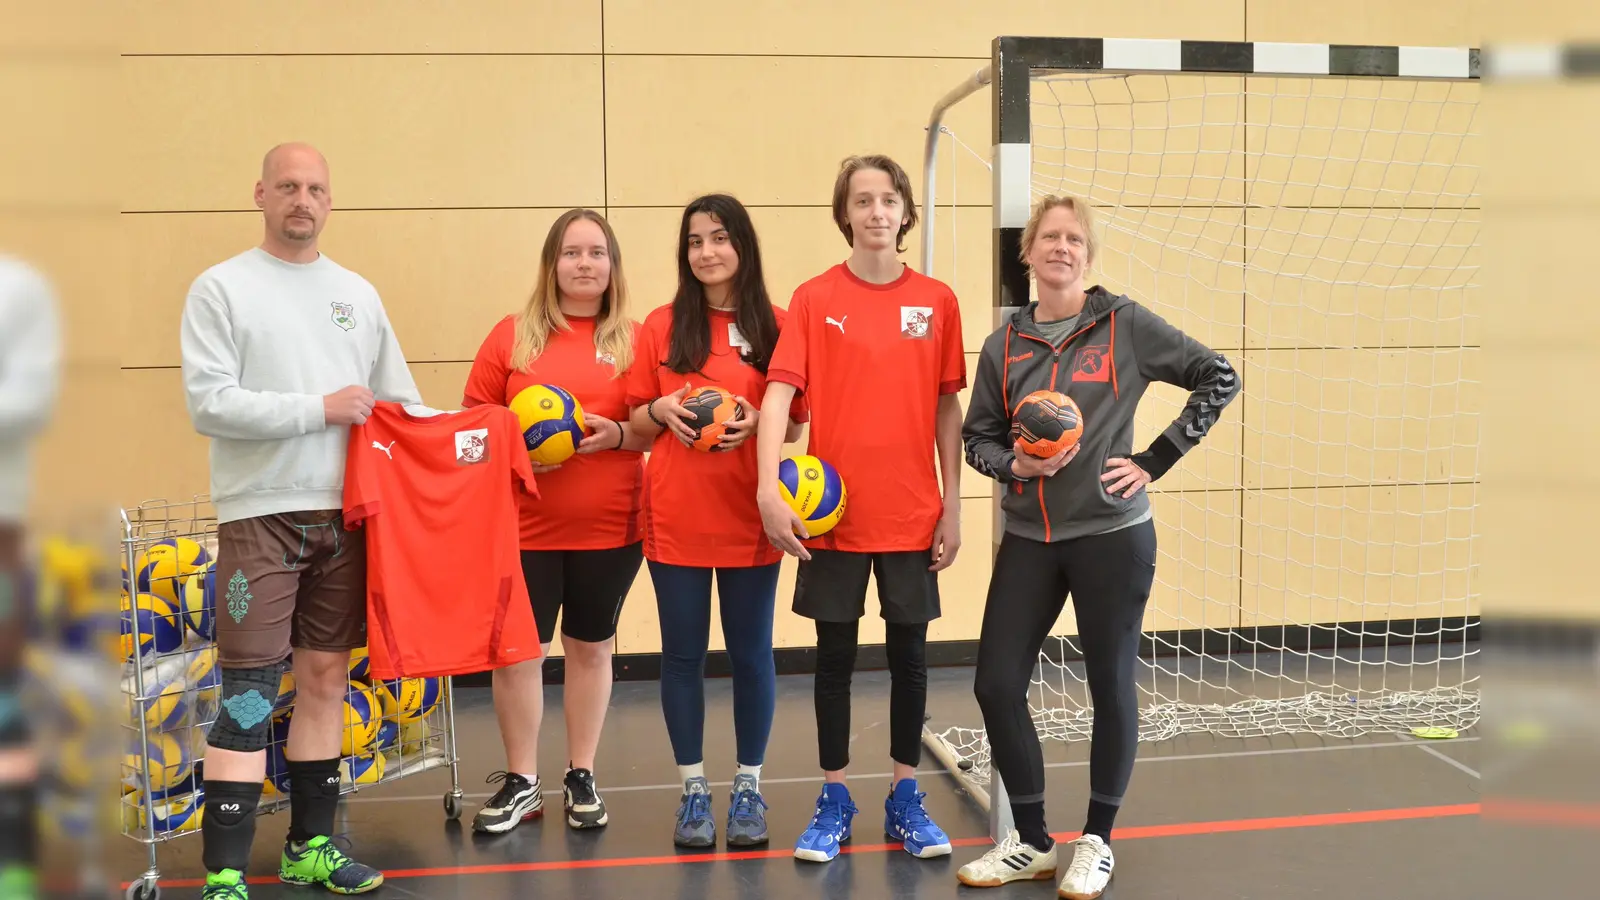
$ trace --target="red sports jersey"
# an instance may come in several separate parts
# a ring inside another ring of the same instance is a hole
[[[644,554],[657,563],[698,567],[742,567],[780,562],[783,554],[766,539],[756,499],[758,471],[754,435],[733,452],[708,453],[684,446],[670,430],[663,430],[652,446],[648,467]],[[627,378],[629,407],[641,406],[690,384],[692,389],[716,385],[759,406],[766,389],[766,376],[742,359],[738,345],[742,342],[731,312],[712,311],[710,352],[701,371],[682,375],[666,366],[672,327],[671,304],[654,309],[645,321],[636,346],[636,358]],[[797,396],[789,414],[795,422],[806,422],[805,398]],[[783,310],[774,309],[780,327],[785,319]]]
[[[858,552],[928,550],[943,509],[935,451],[935,427],[938,398],[966,387],[966,373],[960,314],[954,293],[943,283],[906,268],[900,278],[888,284],[869,284],[840,264],[801,285],[796,291],[767,376],[770,380],[794,385],[807,394],[811,420],[807,452],[834,465],[848,490],[847,511],[833,531],[805,542],[807,546]]]
[[[539,496],[516,416],[504,407],[489,407],[428,417],[410,415],[397,403],[379,402],[365,424],[351,427],[344,484],[344,516],[347,529],[364,528],[368,559],[367,592],[370,667],[374,678],[427,677],[483,672],[541,656],[541,647],[520,562],[516,526],[519,496]]]
[[[530,550],[575,550],[608,549],[629,545],[642,539],[641,509],[643,500],[644,458],[641,452],[626,450],[603,450],[569,457],[559,468],[539,475],[540,499],[523,498],[520,523],[520,548]],[[575,397],[585,412],[625,423],[630,411],[625,401],[626,381],[609,360],[600,358],[594,343],[596,320],[592,317],[567,316],[571,330],[552,333],[543,351],[525,371],[513,371],[509,365],[515,337],[515,317],[507,316],[491,332],[478,350],[465,387],[463,405],[470,408],[485,404],[505,406],[525,387],[546,382],[562,387]]]

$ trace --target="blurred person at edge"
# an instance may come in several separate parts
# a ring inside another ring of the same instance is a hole
[[[54,291],[43,275],[18,259],[0,255],[0,899],[35,897],[38,856],[36,775],[39,761],[19,699],[30,613],[24,582],[24,521],[29,500],[33,443],[51,419],[57,391],[61,339]]]

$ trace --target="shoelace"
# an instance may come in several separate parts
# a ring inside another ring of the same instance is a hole
[[[204,890],[203,896],[208,900],[248,900],[247,890],[244,884],[242,882],[228,885],[208,885]]]
[[[687,800],[684,804],[679,819],[679,825],[705,820],[710,817],[710,795],[699,792],[694,792],[687,795]]]
[[[574,806],[594,805],[598,803],[598,798],[592,775],[580,775],[567,779],[567,785],[572,793],[572,802]]]
[[[1068,868],[1067,877],[1086,877],[1092,872],[1100,857],[1100,853],[1090,845],[1079,841],[1075,841],[1073,858]]]
[[[852,803],[845,803],[829,799],[824,799],[818,801],[817,810],[812,821],[812,827],[820,826],[829,831],[836,831],[842,828],[844,816],[847,812],[853,815],[858,811]]]
[[[745,789],[735,794],[730,815],[735,821],[751,819],[757,815],[756,807],[759,806],[762,810],[769,808],[759,793],[753,790]]]
[[[898,804],[900,817],[908,831],[914,831],[924,825],[931,825],[932,821],[926,812],[922,802],[927,793],[923,792],[916,794],[913,800]]]
[[[1024,850],[1024,843],[1017,832],[1012,832],[999,844],[983,855],[983,862],[989,865],[996,865],[1006,858]],[[1027,852],[1037,855],[1037,851],[1029,846]]]
[[[489,775],[485,780],[488,784],[504,783],[502,787],[498,789],[487,805],[492,808],[500,808],[510,801],[513,796],[521,790],[522,785],[516,782],[527,780],[506,771],[498,771]]]

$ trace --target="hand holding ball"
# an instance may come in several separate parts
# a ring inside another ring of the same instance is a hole
[[[695,449],[706,452],[717,452],[724,449],[722,438],[732,426],[746,424],[747,417],[744,409],[731,392],[719,387],[708,386],[691,390],[681,402],[682,407],[693,417],[684,421],[694,436],[691,446]]]
[[[555,466],[570,458],[576,451],[585,434],[583,412],[576,398],[560,387],[540,384],[525,388],[512,399],[509,408],[517,415],[527,451],[532,462],[540,466]]]
[[[1070,449],[1077,444],[1083,433],[1083,423],[1081,411],[1075,402],[1065,394],[1048,390],[1040,390],[1029,394],[1018,404],[1013,416],[1012,436],[1026,453],[1037,458],[1049,458]]]
[[[1013,473],[1021,478],[1048,477],[1067,464],[1075,456],[1083,431],[1083,421],[1080,409],[1070,397],[1056,391],[1042,390],[1031,393],[1018,403],[1013,415],[1011,435],[1017,455],[1013,465]]]

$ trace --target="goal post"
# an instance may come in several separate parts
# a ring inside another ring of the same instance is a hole
[[[988,259],[973,239],[962,242],[961,267],[990,265],[995,325],[1030,300],[1031,284],[1018,250],[1034,200],[1046,194],[1075,194],[1095,208],[1101,248],[1088,280],[1129,296],[1234,361],[1244,389],[1210,437],[1151,490],[1161,548],[1140,651],[1141,741],[1203,732],[1225,737],[1455,734],[1477,723],[1479,389],[1477,48],[1003,36],[993,40],[991,61],[941,97],[930,115],[925,148],[922,271],[942,278],[938,248],[961,228],[956,206],[938,209],[938,187],[974,155],[990,170]],[[1035,724],[1044,739],[1087,740],[1093,717],[1070,602],[1037,661],[1030,698]],[[980,722],[938,722],[924,729],[926,747],[989,813],[994,838],[1009,830],[1009,813]],[[1156,384],[1141,403],[1132,452],[1142,449],[1182,408],[1183,391]],[[988,141],[949,130],[945,113],[987,87],[991,111]],[[996,549],[1005,529],[996,486],[993,537]]]

